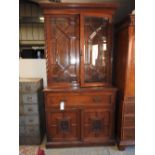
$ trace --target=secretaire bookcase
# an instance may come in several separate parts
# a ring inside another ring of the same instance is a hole
[[[117,141],[119,148],[119,149],[123,150],[126,146],[130,145],[134,145],[135,141],[135,15],[132,14],[128,16],[122,21],[116,25],[115,34],[115,49],[114,56],[115,54],[114,65],[115,70],[114,77],[115,85],[118,89],[117,102],[117,119],[116,123],[117,127]]]
[[[117,5],[113,3],[91,4],[70,4],[60,3],[58,4],[40,4],[43,10],[45,21],[46,52],[47,66],[47,76],[48,86],[44,89],[45,100],[46,122],[47,142],[46,146],[49,147],[81,146],[90,145],[114,144],[115,140],[114,128],[115,112],[115,98],[117,89],[112,86],[112,36],[113,18]]]

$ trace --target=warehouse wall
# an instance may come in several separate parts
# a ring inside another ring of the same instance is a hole
[[[19,75],[22,79],[22,77],[25,78],[43,78],[44,83],[44,87],[48,86],[47,85],[46,67],[46,60],[44,59],[19,59]]]

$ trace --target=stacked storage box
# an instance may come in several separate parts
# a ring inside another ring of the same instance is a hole
[[[19,143],[22,144],[40,144],[43,137],[45,128],[44,117],[44,113],[43,94],[43,80],[39,78],[21,78],[19,82]]]

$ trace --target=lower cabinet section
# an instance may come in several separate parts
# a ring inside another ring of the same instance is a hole
[[[81,96],[79,96],[79,93],[61,93],[61,96],[59,93],[45,92],[46,104],[46,118],[47,140],[47,147],[57,147],[74,146],[97,145],[110,144],[114,144],[114,126],[115,104],[115,90],[107,93],[102,92],[104,96],[99,98],[94,96],[98,93],[91,92],[90,94],[86,93],[86,100],[85,97],[85,93],[82,92]],[[63,99],[65,105],[64,110],[60,110],[60,103]],[[107,94],[109,101],[104,102],[103,98],[105,99]],[[91,99],[92,97],[96,99],[95,102]],[[99,92],[100,97],[101,96],[101,92]],[[78,102],[78,96],[79,98],[79,105]],[[86,102],[87,100],[92,102]],[[75,100],[76,104],[73,104]],[[65,102],[64,100],[65,95]],[[69,95],[69,100],[68,98]]]

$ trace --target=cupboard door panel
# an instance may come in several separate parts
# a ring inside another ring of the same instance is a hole
[[[48,139],[55,141],[78,141],[80,138],[80,110],[78,109],[72,109],[70,110],[66,110],[62,111],[58,110],[52,110],[52,112],[48,112],[47,115],[47,121]]]
[[[97,140],[97,139],[104,140],[106,138],[110,138],[111,136],[112,127],[111,124],[112,120],[111,119],[111,113],[110,111],[106,111],[103,109],[97,109],[97,108],[95,109],[85,110],[84,119],[84,139],[86,140],[90,139]]]

